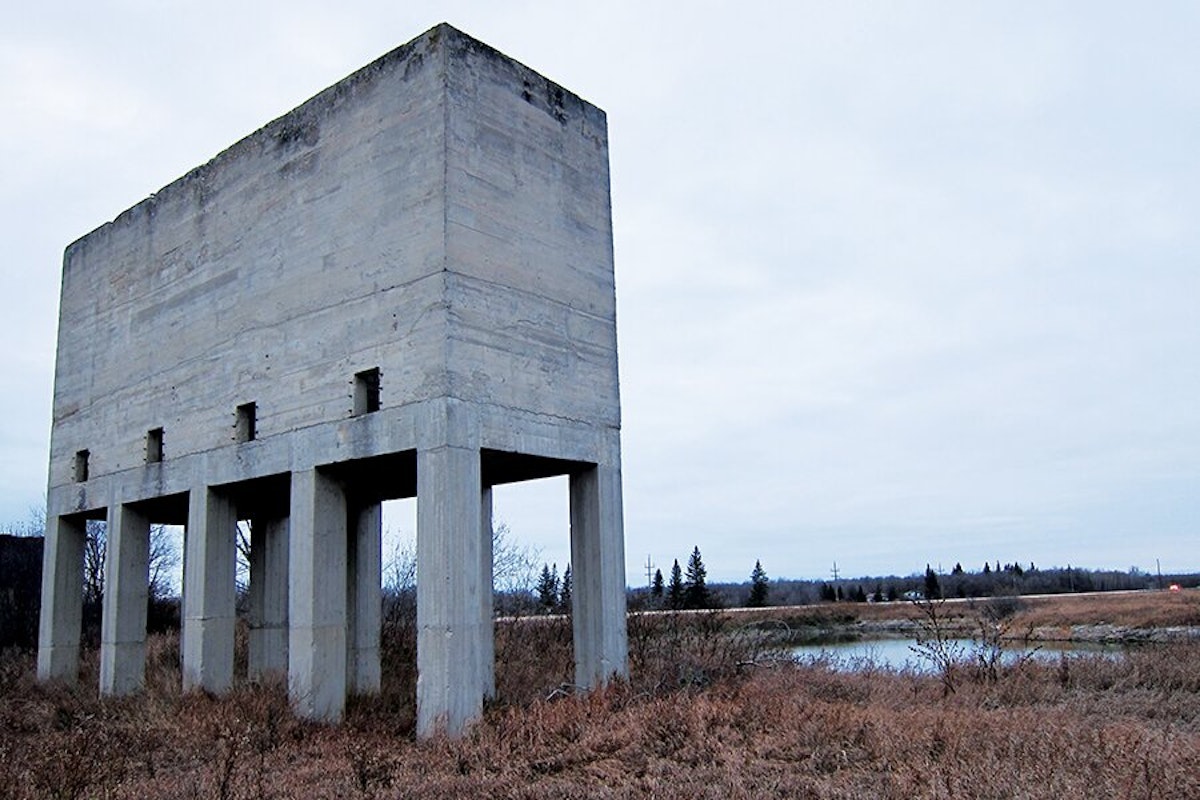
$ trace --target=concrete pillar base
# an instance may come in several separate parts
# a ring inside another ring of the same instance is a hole
[[[621,485],[619,468],[601,465],[570,475],[570,511],[572,567],[572,614],[577,686],[589,688],[602,685],[614,676],[628,676],[628,669]]]
[[[232,687],[234,658],[236,539],[236,510],[229,499],[208,488],[200,488],[190,493],[188,525],[185,534],[185,559],[182,632],[182,665],[184,690],[200,689],[214,693],[224,693]]]
[[[56,516],[47,519],[43,558],[42,597],[39,625],[39,639],[37,673],[39,680],[59,679],[74,683],[78,680],[82,615],[82,603],[86,520]]]
[[[374,503],[352,509],[349,527],[354,533],[349,537],[348,576],[347,595],[349,606],[348,615],[348,689],[353,694],[378,694],[381,684],[380,638],[382,619],[381,571],[382,504]]]
[[[483,627],[480,651],[480,672],[484,700],[495,698],[495,653],[493,595],[494,591],[493,560],[493,491],[491,487],[483,487],[481,497],[480,520],[481,524],[480,541],[480,623]]]
[[[100,694],[122,696],[140,690],[144,683],[146,623],[148,595],[148,560],[150,524],[148,518],[131,506],[115,504],[109,509],[107,529],[107,549],[105,563],[105,591],[103,599],[100,659]]]
[[[291,496],[291,528],[289,540],[289,573],[290,579],[288,665],[289,696],[295,712],[304,718],[327,722],[339,722],[344,710],[347,685],[347,576],[346,501],[341,486],[319,470],[312,469],[292,473]]]
[[[481,483],[479,450],[465,447],[442,446],[418,451],[417,591],[418,595],[418,631],[417,736],[423,738],[442,732],[457,736],[482,713],[483,683],[481,660],[483,645],[480,556],[481,522]]]
[[[289,519],[256,519],[251,521],[248,658],[248,677],[252,680],[260,680],[272,673],[286,675],[288,668],[288,599]]]

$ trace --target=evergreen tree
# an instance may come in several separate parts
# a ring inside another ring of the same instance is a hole
[[[983,575],[990,575],[991,572],[991,568],[989,563],[985,561],[982,572]]]
[[[835,602],[837,599],[836,591],[832,586],[826,583],[822,583],[820,587],[820,600],[827,602]]]
[[[881,584],[877,584],[872,598],[872,602],[879,603],[884,601],[884,596],[882,586]]]
[[[561,613],[571,614],[572,582],[572,574],[570,564],[568,564],[563,572],[559,594],[559,605]]]
[[[661,600],[664,593],[664,579],[661,570],[656,568],[650,592],[652,597]]]
[[[682,571],[677,560],[674,560],[671,572],[671,577],[668,589],[668,603],[671,609],[678,609],[683,606],[684,596],[684,585],[682,575]]]
[[[703,564],[698,546],[695,546],[688,562],[684,592],[684,607],[692,609],[700,609],[709,607],[710,596],[706,584],[706,569]]]
[[[939,580],[937,574],[932,570],[931,566],[927,564],[924,581],[925,583],[925,597],[930,600],[941,599],[942,595]]]
[[[858,585],[852,593],[852,598],[853,602],[865,603],[867,600],[867,596],[862,586]]]
[[[960,562],[956,562],[951,574],[956,576],[964,574],[964,570]]]
[[[843,590],[841,586],[836,586],[835,598],[838,603],[844,600],[844,594]]]
[[[899,591],[895,585],[889,584],[887,588],[886,597],[888,601],[895,601],[899,599]]]
[[[553,610],[557,604],[559,591],[559,582],[556,563],[552,570],[550,566],[545,563],[536,587],[540,606],[546,611]]]
[[[749,595],[747,602],[747,607],[762,607],[766,606],[769,589],[769,580],[765,572],[762,568],[760,560],[756,560],[756,563],[750,578],[751,583]]]

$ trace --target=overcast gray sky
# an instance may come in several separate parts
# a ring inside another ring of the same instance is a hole
[[[665,569],[699,545],[714,580],[745,579],[758,558],[772,577],[827,576],[835,559],[844,575],[923,570],[926,562],[978,568],[985,559],[1126,568],[1200,570],[1200,7],[1192,3],[916,3],[382,2],[97,0],[10,8],[0,32],[0,224],[5,248],[0,267],[0,522],[24,519],[44,494],[61,256],[64,246],[347,74],[444,19],[605,108],[609,118],[624,426],[625,531],[630,583],[640,582],[647,556]],[[565,483],[502,492],[497,515],[559,567],[567,560]]]

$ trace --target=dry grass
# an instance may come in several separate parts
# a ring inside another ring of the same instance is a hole
[[[1018,619],[1024,624],[1040,627],[1067,627],[1073,625],[1094,625],[1105,624],[1137,629],[1191,626],[1200,626],[1200,590],[1191,589],[1179,592],[1150,592],[1114,593],[1078,596],[1074,595],[1022,601],[1023,609]]]
[[[721,614],[631,619],[632,681],[581,697],[555,690],[570,677],[570,629],[565,622],[500,626],[497,644],[497,680],[501,697],[462,741],[412,739],[412,670],[393,668],[412,648],[401,627],[390,629],[384,695],[354,702],[343,726],[325,728],[292,718],[282,686],[241,687],[222,699],[178,692],[177,645],[169,637],[152,639],[146,693],[121,701],[98,699],[92,674],[79,689],[35,684],[31,656],[10,654],[0,660],[0,798],[360,798],[542,797],[1143,798],[1200,796],[1200,644],[1179,644],[1131,653],[1123,658],[1083,658],[1046,664],[1029,661],[986,682],[963,675],[954,694],[944,695],[938,677],[871,670],[843,675],[822,664],[798,667],[763,660],[758,632]]]

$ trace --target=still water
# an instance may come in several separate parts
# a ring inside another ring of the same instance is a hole
[[[933,671],[933,662],[921,654],[916,639],[873,639],[797,646],[792,649],[792,655],[800,664],[829,659],[835,668],[846,671],[855,671],[870,667],[921,672]],[[1026,648],[1017,643],[1004,649],[1003,658],[1006,663],[1012,663],[1025,655],[1037,659],[1058,660],[1061,655],[1105,654],[1114,658],[1123,651],[1119,645],[1061,642],[1044,642],[1033,648]],[[981,647],[969,639],[957,639],[947,641],[948,652],[954,652],[967,661],[973,660]]]

